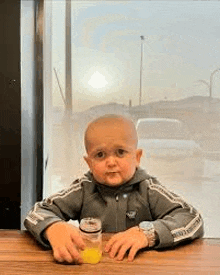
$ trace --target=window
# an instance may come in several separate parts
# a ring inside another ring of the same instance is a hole
[[[149,173],[157,176],[161,183],[182,196],[200,210],[205,220],[205,237],[220,237],[220,224],[216,219],[219,213],[220,181],[220,129],[219,125],[220,113],[220,52],[219,47],[220,3],[215,1],[76,1],[44,1],[50,11],[51,29],[46,31],[46,39],[51,36],[51,46],[48,50],[44,60],[47,67],[50,62],[51,88],[45,94],[45,118],[45,158],[48,158],[48,165],[45,171],[46,179],[44,186],[44,195],[46,196],[57,191],[67,185],[78,176],[87,171],[87,167],[84,161],[83,132],[88,122],[95,117],[107,113],[115,113],[129,115],[136,123],[141,119],[147,119],[147,126],[142,129],[139,146],[144,149],[143,165]]]

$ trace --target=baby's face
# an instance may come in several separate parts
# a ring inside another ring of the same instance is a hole
[[[136,141],[133,133],[128,126],[128,124],[120,122],[114,121],[114,123],[101,123],[97,124],[95,128],[91,130],[88,134],[89,144],[87,151],[88,154],[85,159],[94,177],[99,183],[111,186],[118,186],[126,182],[132,178],[134,174],[136,169],[139,165],[142,152],[141,150],[136,149]]]

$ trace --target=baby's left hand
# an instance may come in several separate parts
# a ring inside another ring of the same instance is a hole
[[[140,231],[138,227],[133,227],[125,231],[115,234],[108,242],[105,247],[105,252],[109,253],[110,258],[115,258],[120,261],[123,260],[124,257],[128,249],[129,250],[130,249],[128,257],[128,261],[133,261],[134,258],[138,250],[142,248],[148,247],[149,244],[147,239],[143,232]]]

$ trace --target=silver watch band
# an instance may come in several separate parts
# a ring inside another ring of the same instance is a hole
[[[156,242],[156,232],[154,228],[153,223],[146,221],[139,223],[139,228],[145,235],[148,240],[148,243],[150,248],[155,246]]]

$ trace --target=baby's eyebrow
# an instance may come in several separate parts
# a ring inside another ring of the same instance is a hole
[[[130,150],[133,148],[131,146],[117,145],[117,147],[116,145],[114,149],[117,149],[115,150],[120,149],[126,150]]]
[[[95,152],[100,151],[105,151],[105,149],[104,148],[100,146],[101,147],[96,147],[98,148],[94,149]]]
[[[90,155],[94,155],[99,152],[108,152],[113,150],[114,151],[119,149],[128,150],[126,151],[131,150],[132,150],[132,147],[130,146],[128,146],[120,144],[116,144],[111,150],[108,148],[101,146],[96,148],[92,150],[91,151],[89,154]]]

